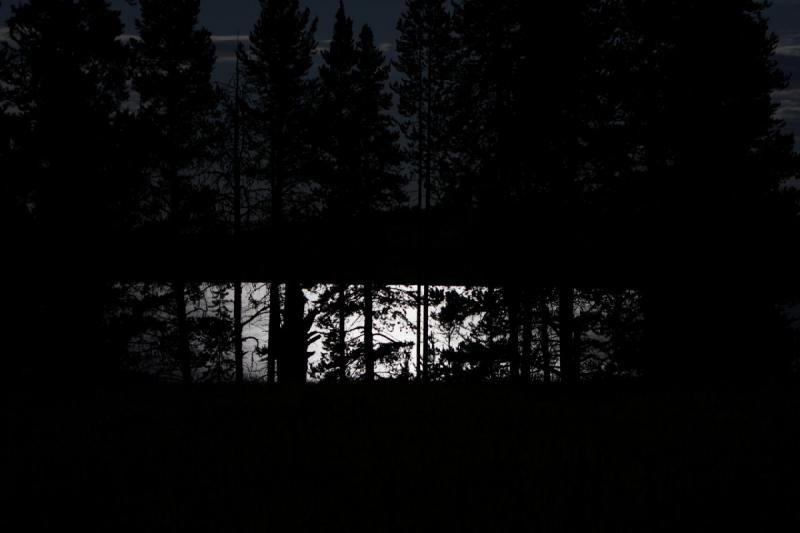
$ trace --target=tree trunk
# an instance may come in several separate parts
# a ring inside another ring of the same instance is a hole
[[[509,340],[508,345],[510,369],[510,380],[513,382],[518,382],[520,377],[519,336],[519,308],[518,295],[516,287],[506,287],[505,293],[509,319]]]
[[[173,285],[173,290],[175,302],[178,336],[178,356],[182,379],[185,384],[190,384],[192,381],[192,375],[191,354],[189,345],[188,330],[186,307],[185,284],[183,281],[176,281]]]
[[[340,296],[339,297],[338,322],[339,340],[338,344],[339,374],[340,381],[344,382],[347,378],[347,356],[346,333],[346,299],[347,285],[341,285],[339,289]]]
[[[532,304],[530,295],[530,291],[526,289],[523,294],[522,303],[522,350],[521,373],[521,380],[526,383],[530,381],[531,376],[532,356]]]
[[[375,366],[373,347],[373,293],[371,283],[367,282],[364,287],[364,344],[365,370],[365,377],[366,381],[370,382],[374,380],[374,364]]]
[[[277,363],[281,350],[281,307],[280,284],[273,282],[270,287],[268,346],[267,377],[267,382],[271,384],[275,383]]]
[[[546,296],[542,296],[539,302],[539,313],[541,317],[541,321],[539,327],[539,340],[542,357],[542,361],[543,379],[545,383],[550,383],[551,379],[551,365],[550,342],[549,332],[550,314]]]
[[[417,193],[418,205],[417,203],[419,227],[417,236],[421,244],[424,243],[424,226],[425,222],[423,217],[424,159],[424,151],[425,147],[424,138],[424,128],[422,116],[424,104],[423,97],[423,78],[421,75],[418,80],[419,81],[417,109],[417,126],[418,132],[417,159],[417,177],[418,189]],[[416,349],[417,367],[418,378],[425,382],[425,364],[422,358],[423,349],[422,318],[422,285],[418,284],[417,289],[416,309],[417,327],[416,331],[417,335]],[[422,54],[420,51],[420,69],[422,69]],[[424,258],[418,258],[418,261],[424,261]]]
[[[426,283],[423,288],[423,331],[422,336],[423,362],[423,382],[427,382],[429,377],[429,355],[430,350],[429,337],[429,287]]]
[[[561,369],[561,377],[563,382],[571,384],[577,382],[579,378],[578,360],[575,353],[574,338],[574,292],[572,288],[562,286],[559,290],[559,318],[560,326],[559,330]]]
[[[495,321],[495,288],[492,286],[488,286],[485,300],[486,312],[487,346],[487,359],[481,362],[485,370],[485,374],[490,380],[494,380],[494,359],[496,354],[495,349],[494,335]]]
[[[303,294],[301,285],[297,282],[287,282],[286,288],[284,325],[281,338],[282,344],[278,361],[278,375],[281,382],[304,383],[306,379],[307,369],[307,357],[306,334],[303,325],[305,313],[305,298]]]
[[[233,180],[234,184],[233,199],[233,236],[234,246],[233,253],[234,269],[238,274],[239,250],[239,241],[241,230],[241,165],[240,138],[241,134],[240,119],[239,64],[237,55],[235,75],[234,130],[233,165]],[[243,333],[242,318],[242,283],[237,273],[237,278],[234,282],[234,332],[235,378],[237,384],[243,384],[243,356],[242,337]]]
[[[234,282],[234,343],[235,365],[235,379],[237,384],[243,384],[243,356],[242,337],[243,333],[242,318],[242,285],[240,281]]]
[[[417,285],[415,302],[416,308],[416,346],[415,344],[416,352],[416,369],[417,377],[421,378],[422,373],[421,360],[421,325],[422,321],[421,318],[422,308],[421,304],[422,294],[422,289],[421,285]]]

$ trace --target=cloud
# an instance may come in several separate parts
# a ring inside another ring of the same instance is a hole
[[[787,120],[796,119],[800,118],[800,104],[796,103],[788,104],[782,103],[780,107],[776,111],[776,115],[778,119]]]
[[[319,43],[317,47],[313,49],[312,53],[317,54],[323,51],[325,51],[329,50],[332,39],[327,39],[325,40],[319,41]]]
[[[800,44],[793,44],[789,45],[783,45],[776,47],[775,54],[779,56],[792,57],[800,57]]]
[[[773,95],[780,100],[796,100],[800,101],[800,88],[791,88],[783,90],[773,92]]]
[[[230,63],[235,61],[236,59],[236,54],[223,54],[217,56],[217,62],[220,63]]]
[[[394,43],[390,42],[382,42],[378,47],[382,52],[387,53],[388,53],[394,50]]]
[[[249,42],[249,35],[212,35],[211,38],[212,42],[219,44],[220,43],[224,43]],[[122,34],[117,39],[124,42],[128,42],[132,40],[139,40],[140,36],[133,34]],[[8,32],[8,28],[0,28],[0,40],[2,40],[4,35],[3,30],[7,36]]]
[[[245,42],[249,42],[249,35],[215,35],[210,36],[213,43],[228,43]]]

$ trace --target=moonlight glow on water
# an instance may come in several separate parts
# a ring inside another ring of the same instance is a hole
[[[503,297],[484,287],[443,287],[430,287],[429,328],[430,364],[444,373],[454,365],[452,357],[461,357],[478,343],[490,348],[501,360],[508,333],[508,319],[502,312]],[[386,379],[417,376],[420,371],[417,365],[417,286],[398,286],[374,287],[373,347],[376,354],[375,376]],[[187,315],[198,332],[192,335],[192,350],[199,363],[194,369],[198,379],[222,380],[232,367],[233,357],[232,347],[233,285],[198,284],[187,304]],[[169,287],[143,284],[120,285],[116,288],[127,293],[130,307],[149,307],[149,327],[130,338],[127,345],[127,364],[149,374],[178,379],[175,363],[168,354],[172,351],[174,313],[170,306]],[[318,285],[303,290],[306,301],[305,314],[318,313],[309,334],[316,339],[309,345],[308,379],[314,381],[330,377],[336,348],[336,331],[340,326],[337,308],[338,286]],[[599,315],[608,316],[611,301],[617,301],[617,312],[626,309],[620,316],[634,324],[640,319],[639,294],[634,291],[624,291],[615,295],[592,291],[577,291],[574,306],[575,319],[582,324],[581,341],[588,363],[601,368],[607,358],[602,345],[609,340],[605,331],[595,329]],[[251,381],[265,381],[267,374],[267,350],[269,335],[269,283],[245,283],[242,287],[242,331],[245,378]],[[363,343],[364,339],[363,286],[350,285],[347,294],[348,306],[343,326],[346,332],[347,377],[358,380],[363,374]],[[553,370],[558,371],[558,303],[551,299],[544,309],[539,307],[530,332],[534,359],[539,356],[542,335],[548,335],[553,357]],[[496,301],[495,315],[491,316],[473,303]],[[125,317],[131,311],[121,310],[116,318]],[[468,358],[458,364],[471,367]]]

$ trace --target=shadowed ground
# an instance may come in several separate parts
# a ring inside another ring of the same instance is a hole
[[[63,396],[45,398],[29,390],[12,393],[5,425],[12,444],[4,470],[11,473],[15,510],[22,513],[28,530],[59,529],[72,520],[90,529],[260,531],[293,528],[333,531],[502,530],[567,531],[718,531],[728,525],[769,532],[800,524],[800,458],[800,395],[796,384],[741,390],[649,390],[644,385],[586,385],[577,389],[394,385],[309,386],[301,388],[176,387],[138,384],[100,391],[63,390]]]

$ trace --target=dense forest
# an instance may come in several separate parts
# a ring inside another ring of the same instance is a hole
[[[517,0],[407,0],[392,60],[386,58],[368,25],[351,19],[341,1],[329,44],[317,43],[318,21],[295,0],[261,0],[261,14],[237,48],[233,79],[217,84],[212,75],[217,56],[210,32],[198,24],[200,0],[140,0],[135,35],[126,32],[117,13],[103,0],[30,0],[13,7],[0,54],[0,166],[6,191],[12,347],[5,355],[14,374],[39,379],[106,379],[147,375],[190,382],[404,380],[459,382],[543,382],[635,377],[706,380],[787,376],[799,369],[800,341],[784,311],[798,300],[799,192],[787,184],[799,173],[793,138],[778,118],[771,94],[789,83],[772,58],[777,42],[764,16],[765,3],[749,0],[586,0],[542,4]],[[724,41],[725,54],[709,54]]]
[[[791,81],[778,67],[765,2],[750,0],[406,0],[391,49],[357,15],[359,3],[329,1],[330,28],[297,0],[258,0],[259,14],[236,39],[235,56],[216,48],[222,40],[200,24],[201,15],[245,6],[227,0],[125,0],[137,22],[128,28],[107,0],[18,0],[0,30],[0,168],[5,222],[3,304],[3,475],[8,494],[0,520],[6,531],[221,531],[528,531],[547,532],[800,531],[800,322],[800,199],[798,156],[773,96]]]

